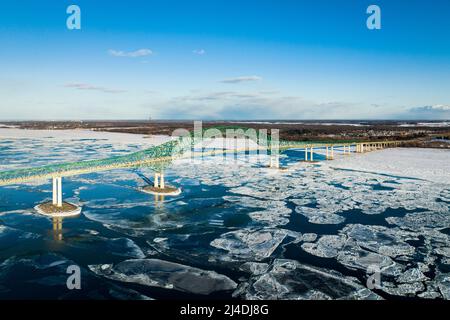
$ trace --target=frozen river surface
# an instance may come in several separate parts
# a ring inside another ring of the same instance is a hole
[[[152,178],[151,168],[119,170],[65,178],[63,183],[64,199],[81,205],[84,209],[79,217],[63,219],[61,231],[53,231],[53,220],[35,213],[32,207],[51,197],[51,181],[39,181],[31,184],[0,187],[0,298],[117,299],[155,299],[215,297],[220,298],[234,297],[242,299],[379,299],[406,297],[450,299],[450,151],[407,149],[388,149],[367,154],[337,155],[336,161],[322,162],[323,155],[315,154],[316,164],[302,163],[304,153],[300,150],[287,151],[280,161],[289,170],[281,172],[266,167],[268,160],[267,156],[243,155],[235,159],[218,157],[175,162],[166,173],[169,184],[181,187],[183,194],[158,201],[138,189],[146,184],[142,177]],[[24,131],[16,129],[0,129],[0,166],[2,170],[66,161],[101,158],[141,150],[150,144],[163,142],[165,138],[80,132],[76,131],[61,133]],[[81,267],[81,290],[68,290],[66,270],[71,264]]]

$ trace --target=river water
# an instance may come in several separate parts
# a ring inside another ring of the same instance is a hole
[[[183,190],[180,196],[158,199],[140,191],[152,177],[152,169],[144,167],[63,178],[64,200],[83,206],[81,215],[60,221],[39,215],[32,207],[51,198],[51,181],[39,181],[28,184],[0,187],[0,299],[162,299],[185,298],[287,299],[371,299],[413,297],[446,299],[450,298],[450,184],[433,182],[413,178],[332,168],[323,161],[323,155],[315,154],[316,164],[303,164],[304,151],[290,150],[281,156],[281,165],[289,169],[282,172],[267,168],[268,156],[245,155],[176,161],[166,171],[166,182]],[[4,170],[69,161],[101,158],[140,150],[143,146],[135,142],[115,144],[107,139],[69,139],[59,140],[49,136],[37,138],[0,139],[0,169]],[[68,266],[77,265],[81,271],[81,290],[67,288]],[[375,287],[366,282],[375,278]]]

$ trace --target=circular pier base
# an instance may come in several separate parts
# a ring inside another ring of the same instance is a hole
[[[181,189],[179,188],[174,187],[170,186],[166,186],[165,188],[157,188],[153,186],[146,186],[142,188],[141,187],[141,191],[145,193],[156,195],[171,196],[176,196],[181,194]]]
[[[51,217],[71,217],[76,216],[80,214],[82,209],[81,207],[71,203],[67,202],[63,202],[62,206],[60,207],[59,207],[55,205],[51,202],[47,202],[38,205],[33,208],[40,214]]]

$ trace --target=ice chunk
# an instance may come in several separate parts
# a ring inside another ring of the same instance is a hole
[[[444,299],[449,300],[450,300],[450,274],[448,273],[444,274],[440,274],[440,275],[436,277],[436,282],[438,283],[438,287]]]
[[[318,224],[339,224],[344,222],[345,218],[339,215],[328,212],[325,212],[321,210],[316,208],[304,207],[298,207],[294,210],[298,213],[303,215],[309,219],[307,220],[311,223]]]
[[[240,287],[239,292],[243,298],[252,300],[257,299],[287,299],[291,300],[298,299],[380,299],[379,296],[371,292],[356,281],[348,279],[341,274],[328,270],[313,267],[302,264],[295,260],[277,259],[273,261],[269,271],[259,276],[251,278],[249,283]],[[313,288],[311,284],[314,284]]]
[[[302,240],[305,242],[314,242],[317,238],[317,234],[313,233],[304,233],[302,237]]]
[[[389,257],[376,253],[365,250],[361,248],[355,243],[348,241],[339,253],[337,257],[337,261],[347,267],[351,269],[358,269],[367,272],[374,266],[378,268],[383,275],[397,276],[401,274],[403,270],[402,266],[398,264]]]
[[[415,248],[400,239],[410,237],[412,236],[404,231],[396,229],[392,229],[380,226],[366,226],[359,224],[354,225],[346,225],[341,232],[342,233],[355,240],[360,247],[377,252],[380,254],[392,257],[403,255],[410,255],[414,253]]]
[[[341,236],[329,235],[325,235],[320,238],[316,243],[305,243],[301,245],[302,249],[311,254],[317,256],[325,258],[331,258],[336,257],[345,244],[346,238]]]
[[[253,275],[260,275],[265,273],[269,269],[269,265],[266,263],[251,262],[247,262],[243,264],[242,264],[239,269],[242,271],[250,273]]]
[[[444,228],[450,226],[450,215],[446,212],[427,211],[423,212],[419,212],[409,213],[402,217],[389,217],[385,219],[388,223],[397,225],[401,227],[409,229],[415,231],[419,231],[425,228]]]
[[[413,269],[409,269],[402,274],[397,278],[397,281],[401,283],[411,283],[420,281],[424,281],[428,279],[420,270],[416,268],[411,268]]]
[[[240,258],[261,260],[270,256],[285,238],[288,233],[286,230],[280,229],[274,229],[264,228],[262,229],[245,229],[229,232],[224,234],[219,238],[212,241],[210,246],[228,251],[232,255]]]
[[[218,291],[226,291],[235,289],[237,285],[234,281],[227,277],[212,271],[208,271],[180,264],[157,259],[134,259],[132,260],[126,260],[115,265],[89,265],[90,270],[97,274],[113,280],[140,284],[146,286],[150,286],[177,290],[195,294],[206,295]]]

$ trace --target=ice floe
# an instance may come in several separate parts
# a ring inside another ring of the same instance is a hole
[[[302,249],[309,253],[319,257],[330,258],[336,257],[342,248],[345,244],[346,238],[338,236],[332,235],[326,235],[321,237],[316,243],[312,243],[308,242],[301,245]]]
[[[134,259],[124,261],[114,265],[109,264],[97,265],[90,265],[89,268],[95,273],[110,279],[118,281],[135,283],[147,286],[157,287],[176,290],[195,294],[204,295],[219,291],[226,291],[235,289],[237,285],[234,281],[227,277],[212,271],[208,271],[180,264],[157,259]]]
[[[228,251],[230,257],[223,257],[228,258],[234,257],[240,259],[250,259],[261,260],[270,256],[282,242],[289,233],[287,230],[279,229],[265,229],[243,229],[236,231],[232,231],[224,234],[219,238],[212,241],[210,246]]]
[[[366,226],[358,224],[354,225],[347,225],[342,229],[341,233],[346,235],[352,239],[356,240],[356,243],[361,247],[387,256],[394,257],[402,255],[410,255],[414,253],[415,248],[402,240],[414,239],[416,236],[405,231],[388,228],[381,226]]]
[[[277,259],[270,265],[269,271],[263,274],[256,274],[246,283],[241,284],[233,295],[252,300],[269,299],[269,300],[280,299],[298,300],[303,299],[380,299],[380,297],[363,286],[354,279],[347,278],[341,274],[330,270],[326,270],[302,264],[295,260]]]

